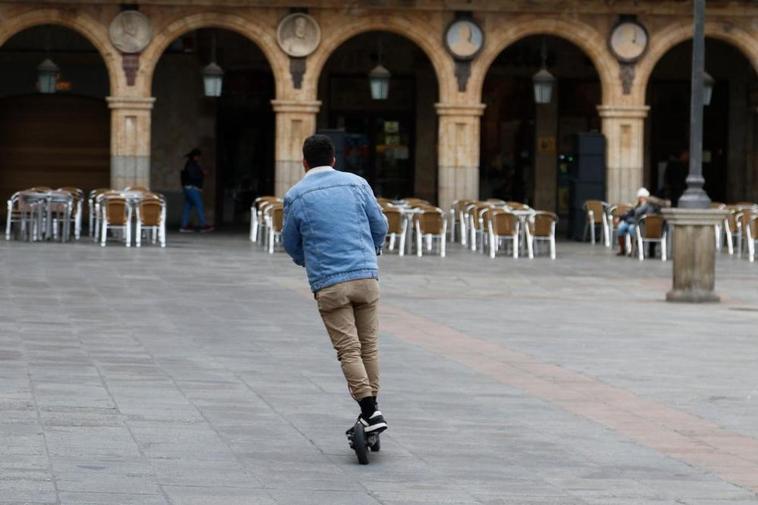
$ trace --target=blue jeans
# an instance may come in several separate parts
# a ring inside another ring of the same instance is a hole
[[[619,237],[626,235],[631,235],[635,232],[636,224],[630,223],[623,221],[618,225],[617,232]]]
[[[183,188],[185,199],[181,222],[181,228],[187,228],[189,224],[191,212],[193,207],[196,209],[199,225],[202,227],[206,226],[206,222],[202,196],[202,192],[200,189],[193,186],[186,186]]]

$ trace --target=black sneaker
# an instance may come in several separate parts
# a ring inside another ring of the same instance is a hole
[[[381,412],[377,410],[371,416],[368,420],[364,419],[362,415],[357,419],[364,427],[364,431],[367,433],[380,433],[386,430],[388,426]]]

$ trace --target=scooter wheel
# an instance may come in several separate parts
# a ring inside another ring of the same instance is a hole
[[[364,465],[368,464],[368,453],[367,438],[363,427],[360,423],[356,423],[353,432],[353,448],[355,451],[359,464]]]

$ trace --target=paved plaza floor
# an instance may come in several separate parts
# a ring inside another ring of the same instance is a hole
[[[301,271],[283,254],[267,255],[240,235],[170,235],[168,248],[97,247],[85,240],[77,244],[32,244],[0,241],[0,504],[123,505],[389,505],[410,504],[639,505],[758,505],[758,264],[721,256],[718,265],[718,289],[725,302],[711,306],[673,305],[662,301],[670,283],[671,263],[617,258],[601,246],[560,243],[557,261],[484,257],[452,246],[448,258],[383,256],[381,342],[383,392],[379,402],[391,426],[369,466],[359,466],[343,435],[357,414]]]

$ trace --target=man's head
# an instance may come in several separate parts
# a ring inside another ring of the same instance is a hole
[[[303,147],[303,165],[306,171],[319,166],[334,166],[336,161],[335,156],[335,149],[330,137],[323,135],[318,134],[308,137],[305,141]]]
[[[199,160],[202,156],[202,152],[199,148],[195,148],[184,156],[188,157],[187,158],[195,160]]]
[[[646,188],[642,187],[638,190],[637,195],[638,203],[643,204],[648,201],[649,197],[650,197],[650,193]]]

